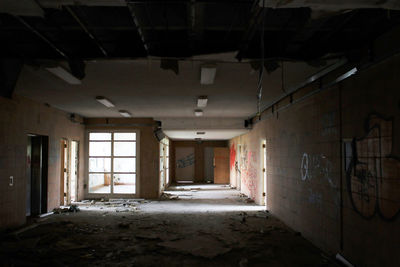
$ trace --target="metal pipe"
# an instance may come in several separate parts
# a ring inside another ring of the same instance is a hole
[[[332,71],[336,70],[337,69],[347,63],[347,59],[344,58],[322,70],[311,76],[302,83],[295,87],[294,87],[285,94],[279,97],[271,103],[261,109],[261,113],[267,109],[275,105],[282,100],[287,97],[294,93],[300,89],[310,84],[324,76]],[[257,113],[252,115],[251,114],[250,118],[257,116]]]

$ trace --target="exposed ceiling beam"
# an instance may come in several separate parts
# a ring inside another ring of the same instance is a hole
[[[134,4],[129,3],[128,6],[130,14],[134,23],[136,27],[140,37],[143,43],[144,48],[146,51],[147,55],[150,55],[150,52],[149,47],[147,41],[144,36],[144,32],[140,25],[136,15],[135,12]]]
[[[35,16],[42,17],[44,16],[44,12],[42,8],[33,0],[17,0],[19,1],[11,0],[1,0],[0,3],[0,11],[3,13],[7,13],[18,16]]]
[[[33,33],[45,42],[56,52],[62,57],[66,59],[68,59],[67,55],[51,41],[46,37],[38,31],[32,26],[28,23],[22,18],[18,16],[14,16],[17,20],[27,28]]]
[[[72,9],[71,7],[67,6],[65,6],[65,8],[69,13],[76,21],[89,37],[97,46],[104,56],[107,57],[108,55],[105,49],[104,48],[97,39],[89,30],[86,26],[81,20],[78,16]]]
[[[389,9],[400,10],[400,2],[397,0],[385,0],[381,1],[373,0],[292,0],[288,1],[276,0],[269,0],[264,2],[264,6],[267,8],[293,8],[308,7],[312,9],[317,10],[335,11],[352,9],[371,8],[380,8]],[[263,4],[263,0],[258,0],[260,8]]]
[[[37,0],[46,8],[60,8],[66,5],[75,5],[78,1],[80,5],[91,6],[127,6],[127,4],[166,4],[164,3],[173,4],[186,4],[187,0],[168,0],[164,1],[160,0],[78,0],[80,1],[72,0]],[[212,1],[206,0],[196,0],[199,2],[210,4],[223,4],[221,3],[230,4],[234,3],[239,4],[247,4],[251,3],[251,0],[216,0]]]

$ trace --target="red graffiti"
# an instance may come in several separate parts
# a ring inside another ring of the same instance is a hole
[[[243,162],[242,169],[242,176],[244,185],[246,186],[249,191],[249,196],[250,198],[255,199],[255,197],[257,193],[257,169],[255,166],[257,161],[256,154],[253,152],[249,151],[246,153],[248,157],[245,157]]]
[[[231,170],[234,169],[235,165],[236,157],[236,151],[235,146],[233,143],[230,148],[230,168]]]

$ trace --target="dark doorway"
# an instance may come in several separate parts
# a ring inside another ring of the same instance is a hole
[[[27,155],[27,189],[26,193],[27,197],[27,201],[26,216],[33,216],[45,213],[47,212],[48,174],[48,137],[29,134],[28,136]]]

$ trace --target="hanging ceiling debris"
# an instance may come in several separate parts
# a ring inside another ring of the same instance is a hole
[[[292,1],[265,1],[264,13],[261,1],[241,0],[226,1],[198,0],[149,1],[139,0],[83,0],[79,1],[65,0],[28,0],[18,1],[4,0],[0,5],[0,14],[1,56],[29,59],[66,59],[131,58],[154,57],[183,59],[198,55],[237,51],[237,59],[260,60],[260,36],[264,36],[266,62],[295,61],[317,62],[321,58],[351,55],[356,51],[367,46],[376,38],[396,26],[400,25],[400,14],[398,1],[380,1],[360,0],[344,1],[340,4],[332,0]],[[264,16],[264,34],[260,35],[262,16]]]

